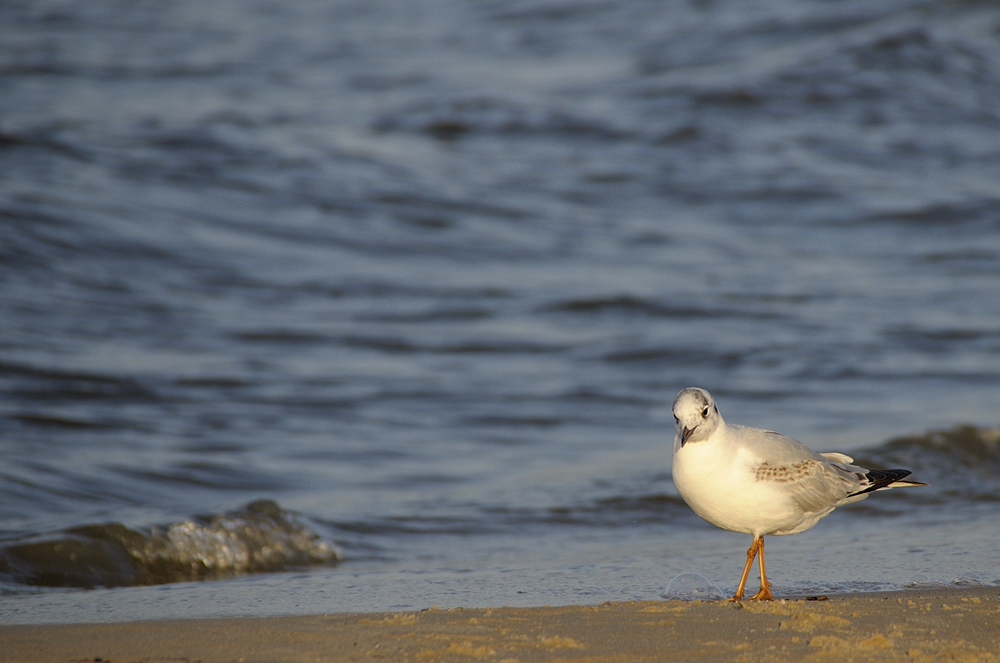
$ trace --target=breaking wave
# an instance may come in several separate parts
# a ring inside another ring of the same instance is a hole
[[[337,565],[342,559],[341,549],[329,543],[292,513],[270,500],[257,500],[236,511],[191,519],[141,531],[116,523],[99,524],[76,527],[53,534],[10,543],[0,548],[0,576],[16,583],[38,586],[91,588],[148,585],[190,581],[223,579],[245,574],[279,572],[304,567]]]
[[[857,452],[856,460],[868,466],[881,467],[900,467],[912,470],[913,477],[932,485],[930,491],[891,491],[905,494],[909,499],[930,500],[941,502],[1000,502],[1000,428],[984,428],[967,425],[960,425],[949,429],[893,438],[880,445]]]

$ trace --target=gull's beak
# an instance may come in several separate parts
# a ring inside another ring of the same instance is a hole
[[[681,435],[681,446],[683,447],[686,442],[691,435],[696,430],[697,426],[692,428],[683,427]]]

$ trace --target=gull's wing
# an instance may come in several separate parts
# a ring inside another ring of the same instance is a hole
[[[740,427],[734,432],[746,441],[753,450],[749,462],[749,467],[758,481],[779,483],[783,491],[807,513],[829,511],[868,486],[867,470],[851,464],[852,459],[846,455],[834,453],[821,455],[795,440],[779,433],[744,427]],[[866,495],[857,495],[848,501],[863,499]]]

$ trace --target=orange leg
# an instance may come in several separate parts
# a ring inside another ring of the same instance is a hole
[[[774,600],[770,590],[771,584],[767,581],[766,576],[764,557],[764,549],[763,536],[759,540],[759,565],[761,581],[761,586],[759,592],[749,599],[752,600]]]
[[[743,599],[745,587],[754,559],[763,545],[763,539],[755,536],[752,545],[747,551],[747,559],[737,591],[729,601],[739,601]]]

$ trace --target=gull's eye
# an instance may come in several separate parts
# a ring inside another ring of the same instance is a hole
[[[707,418],[709,413],[709,408],[706,406],[703,410],[701,414],[701,415],[703,418]]]

